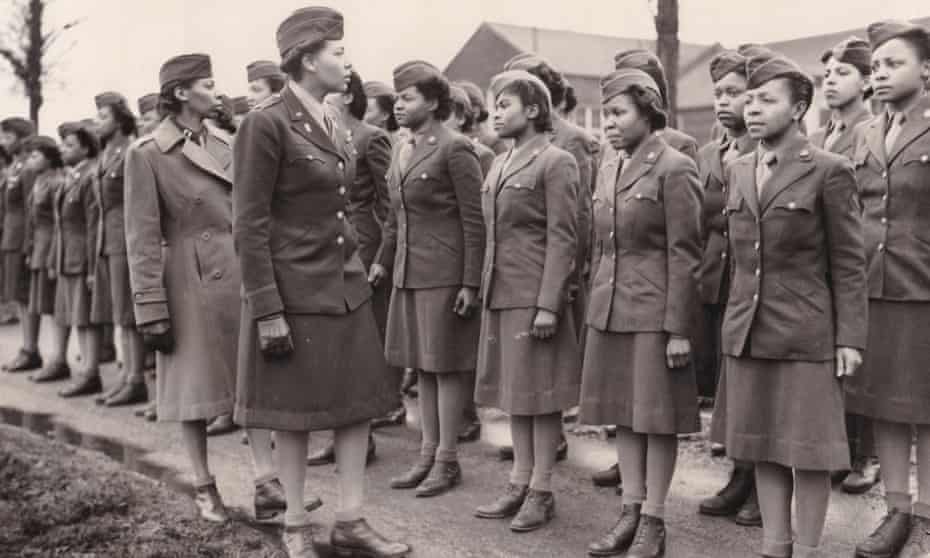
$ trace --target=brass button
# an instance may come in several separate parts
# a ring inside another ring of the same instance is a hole
[[[218,270],[214,272],[213,277],[215,279],[220,279],[222,276],[222,272]]]
[[[728,238],[728,231],[724,231],[723,233],[723,237],[726,238]]]
[[[726,258],[727,260],[727,254],[726,252],[722,252],[721,255],[721,259],[725,260]]]
[[[754,302],[758,301],[759,297],[758,293],[753,295],[753,300]]]
[[[343,245],[345,241],[344,237],[341,235],[337,237],[336,242],[339,245]]]
[[[344,219],[345,215],[343,211],[341,210],[339,211],[337,211],[337,218],[341,220]]]
[[[883,195],[881,199],[882,199],[883,202],[887,201],[888,197],[888,195],[887,193]]]
[[[883,171],[881,176],[882,176],[883,179],[887,178],[887,172],[885,171]]]
[[[422,179],[420,180],[426,180],[428,177],[429,176],[425,173],[423,173],[420,178]]]
[[[643,196],[639,193],[638,192],[635,196],[635,199],[640,200],[641,200]]]
[[[884,243],[879,243],[877,249],[878,247],[878,251],[883,252],[885,248],[885,247]]]
[[[344,164],[340,161],[337,165],[340,170],[343,170],[344,168]]]
[[[881,223],[883,224],[887,224],[888,221],[886,217],[882,217],[881,219]]]
[[[613,239],[615,235],[614,231],[610,231],[609,236],[609,238]]]
[[[757,240],[754,244],[754,249],[755,251],[759,251],[761,246],[761,243],[758,241]]]
[[[344,186],[340,186],[338,189],[338,191],[339,195],[344,196],[346,193],[346,189]]]
[[[793,202],[789,202],[788,206],[788,210],[789,209],[793,210],[796,209],[797,205],[796,203],[792,201]]]
[[[204,241],[209,240],[211,237],[211,233],[208,231],[207,231],[203,233],[202,234],[201,236]]]
[[[757,276],[757,277],[761,275],[761,268],[758,268],[758,266],[755,270],[755,276]]]

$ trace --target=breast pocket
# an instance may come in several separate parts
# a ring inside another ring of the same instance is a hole
[[[503,185],[503,189],[513,192],[520,192],[531,193],[537,189],[536,179],[536,175],[532,173],[521,173],[507,179]]]
[[[806,244],[813,241],[820,227],[817,215],[818,194],[810,194],[796,195],[784,194],[774,201],[767,220],[771,221],[767,228],[771,228],[773,236],[778,239],[779,243],[788,243],[793,245],[799,242]]]
[[[617,196],[617,214],[618,227],[635,239],[637,235],[642,234],[658,225],[665,226],[665,216],[658,184],[651,180],[641,180],[625,191],[620,192]]]

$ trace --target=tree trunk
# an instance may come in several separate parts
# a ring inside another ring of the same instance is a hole
[[[43,58],[45,43],[42,32],[45,4],[45,0],[30,0],[26,22],[28,31],[28,45],[25,58],[28,75],[28,81],[25,88],[30,101],[30,117],[38,129],[39,121],[39,112],[44,100],[42,93],[42,81],[44,72],[43,63]]]
[[[678,91],[679,45],[678,33],[679,29],[679,0],[657,0],[657,14],[655,18],[655,25],[657,33],[657,54],[665,69],[668,86],[668,94],[669,126],[674,127],[676,122]]]

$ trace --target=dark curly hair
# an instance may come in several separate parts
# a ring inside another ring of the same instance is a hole
[[[461,127],[461,133],[468,134],[473,131],[475,123],[475,112],[471,107],[458,100],[454,99],[452,101],[452,113],[454,113],[457,118],[463,118],[463,123]]]
[[[566,114],[571,114],[578,105],[578,100],[575,91],[574,87],[569,83],[565,90],[564,101],[564,110]]]
[[[37,144],[39,145],[31,145],[27,148],[31,151],[37,151],[43,154],[43,155],[49,162],[50,168],[55,169],[63,168],[64,165],[60,149],[57,145]]]
[[[347,89],[347,93],[351,95],[352,99],[348,106],[348,110],[349,114],[358,120],[363,120],[367,107],[367,96],[364,89],[363,81],[357,72],[354,70],[350,72]]]
[[[190,88],[195,80],[177,80],[166,83],[161,89],[159,93],[159,98],[157,110],[160,115],[178,115],[181,111],[182,103],[174,94],[175,88]]]
[[[326,46],[326,40],[318,40],[294,48],[287,52],[282,61],[280,69],[294,80],[299,81],[302,77],[303,73],[302,62],[304,56],[308,55],[312,56],[318,53]]]
[[[129,136],[135,135],[137,131],[137,121],[130,108],[124,103],[121,102],[107,105],[110,109],[119,126],[119,128],[124,135]]]
[[[540,90],[540,87],[527,80],[517,79],[502,89],[497,95],[497,97],[505,93],[513,95],[519,98],[524,107],[532,105],[536,105],[539,110],[538,116],[533,121],[534,129],[539,133],[545,133],[553,130],[552,115],[552,104],[546,97],[545,91]]]
[[[640,114],[645,115],[649,120],[651,127],[654,131],[664,129],[667,125],[668,118],[660,95],[653,91],[634,84],[629,86],[624,93],[629,95]]]
[[[85,127],[81,127],[68,132],[66,136],[74,136],[78,142],[87,152],[87,157],[89,160],[98,156],[100,149],[100,144],[95,134],[94,134]]]
[[[416,89],[422,94],[427,101],[437,101],[437,106],[434,112],[435,118],[440,121],[444,121],[451,115],[452,109],[452,103],[449,82],[444,76],[437,75],[425,79],[415,84]]]
[[[395,132],[400,128],[393,113],[393,109],[396,99],[393,95],[380,95],[375,97],[375,100],[380,110],[384,113],[388,115],[385,125],[386,131],[391,132]]]
[[[544,63],[529,69],[528,72],[536,76],[545,84],[549,91],[551,99],[552,106],[560,106],[565,98],[566,90],[568,84],[560,72]]]
[[[7,150],[0,146],[0,168],[4,167],[8,165],[13,161],[12,156]]]
[[[804,116],[810,108],[812,103],[814,91],[814,86],[811,80],[804,76],[796,74],[790,74],[782,77],[787,83],[791,96],[792,103],[804,102],[805,107],[802,113],[801,118],[803,120]]]
[[[262,78],[267,84],[272,93],[279,93],[283,89],[286,84],[286,80],[285,77],[278,75],[269,76]]]

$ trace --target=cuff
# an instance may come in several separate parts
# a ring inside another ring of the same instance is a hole
[[[159,321],[169,320],[170,316],[167,301],[166,293],[164,289],[156,289],[156,290],[134,293],[133,298],[136,321],[138,325],[143,325]]]
[[[245,296],[252,313],[252,318],[256,320],[275,314],[284,313],[284,306],[279,294],[276,284],[270,284],[254,290],[245,292]]]

